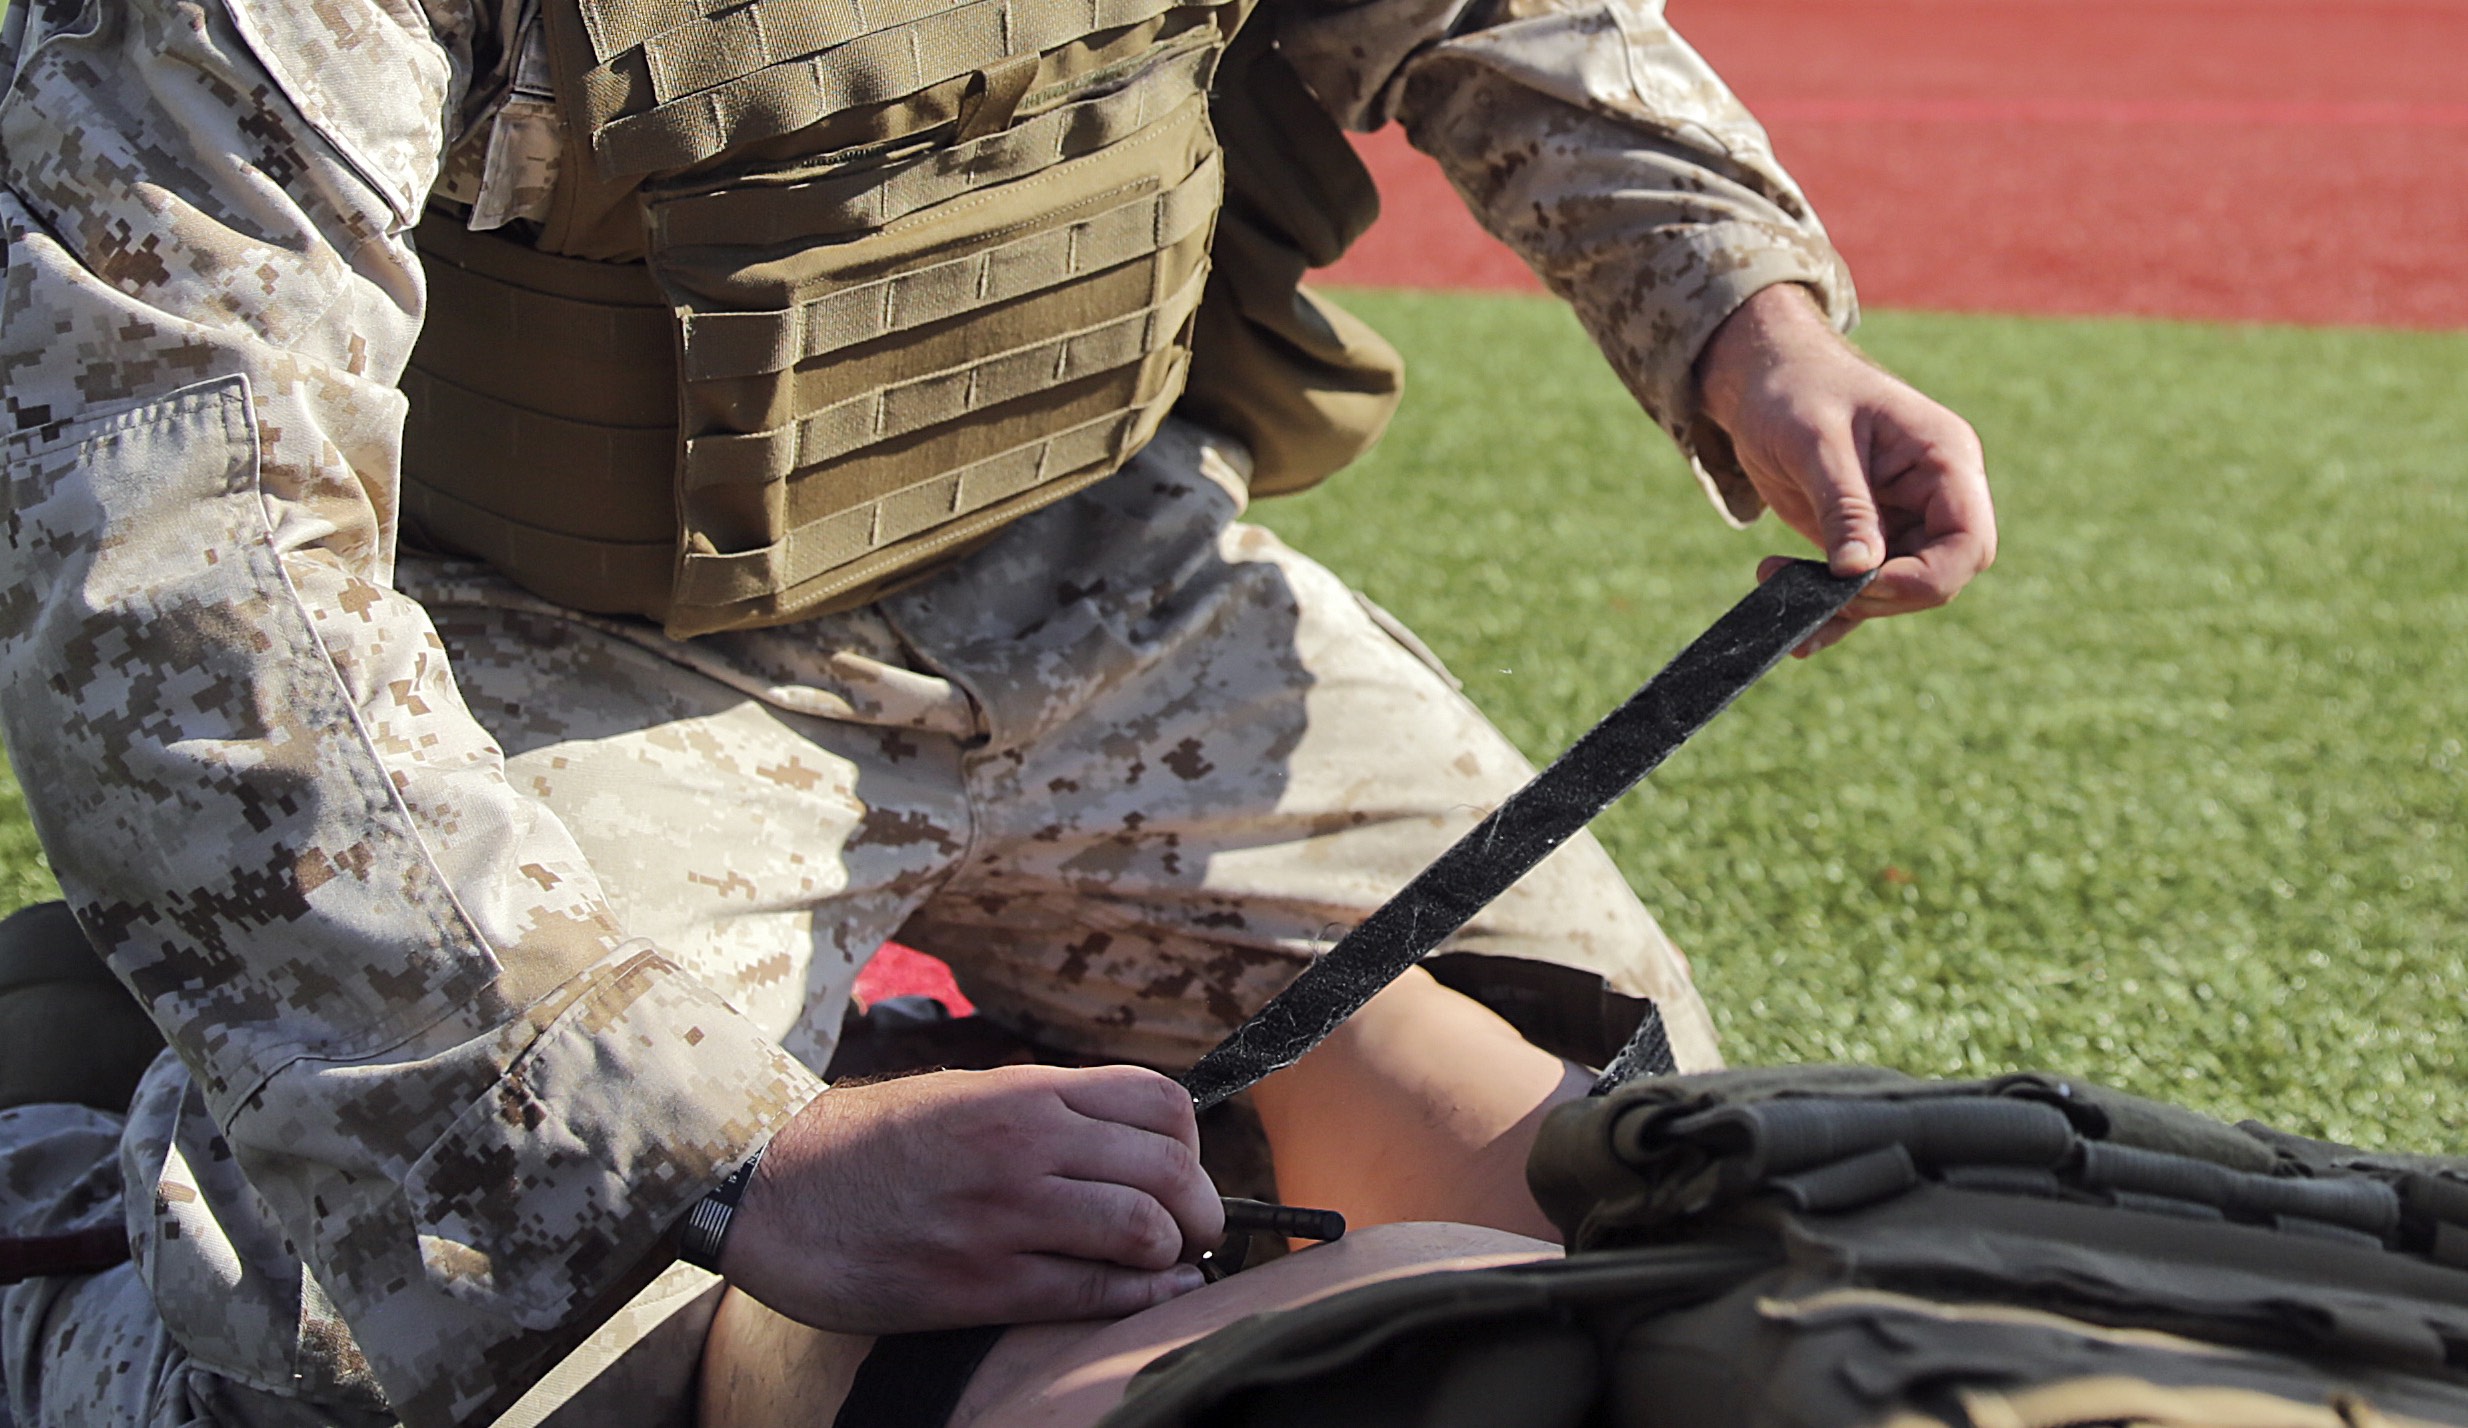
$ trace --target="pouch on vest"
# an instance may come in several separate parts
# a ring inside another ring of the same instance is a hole
[[[679,636],[779,622],[870,599],[961,551],[1010,520],[1110,474],[1140,448],[1185,389],[1203,294],[1243,312],[1210,347],[1236,359],[1219,423],[1263,448],[1264,490],[1307,484],[1375,439],[1395,394],[1394,354],[1340,314],[1258,360],[1261,312],[1320,313],[1255,241],[1237,247],[1281,299],[1209,282],[1209,253],[1226,180],[1206,95],[1248,0],[914,0],[859,6],[852,0],[565,0],[544,9],[570,147],[539,242],[465,231],[435,212],[419,231],[434,283],[433,311],[405,384],[415,409],[405,442],[405,522],[415,541],[481,556],[546,597],[587,610],[648,615]],[[1341,175],[1353,157],[1321,114],[1317,171]],[[1366,186],[1338,184],[1340,228],[1367,221]],[[1308,222],[1265,224],[1270,248]]]
[[[1538,1199],[1570,1236],[1570,1255],[1541,1265],[1396,1280],[1230,1327],[1144,1370],[1106,1428],[1182,1425],[1703,1425],[1707,1428],[2041,1428],[2116,1424],[2314,1428],[2468,1422],[2468,1282],[2457,1236],[2468,1220],[2468,1162],[2374,1155],[2238,1126],[2053,1075],[1941,1084],[1860,1068],[1803,1068],[1661,1078],[1553,1113],[1529,1168]]]
[[[1223,179],[1205,94],[1242,0],[764,0],[711,8],[688,0],[575,0],[546,7],[561,108],[580,150],[544,243],[593,256],[535,252],[504,236],[447,233],[434,216],[421,237],[443,279],[410,392],[426,409],[406,442],[406,507],[423,539],[487,557],[547,596],[588,609],[648,614],[680,636],[792,619],[866,593],[1118,468],[1152,433],[1182,389]],[[644,266],[593,260],[627,256],[618,222],[632,208]],[[670,446],[661,481],[649,480],[664,422]],[[620,343],[570,360],[595,331]],[[485,457],[500,440],[536,467]],[[668,569],[645,578],[663,534]],[[664,328],[655,346],[643,320],[656,309]],[[578,480],[597,467],[620,492]]]

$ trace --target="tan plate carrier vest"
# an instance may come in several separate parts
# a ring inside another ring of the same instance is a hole
[[[1112,473],[1145,443],[1200,369],[1189,409],[1254,446],[1262,493],[1310,484],[1376,440],[1398,393],[1396,355],[1358,323],[1298,285],[1305,264],[1330,262],[1377,211],[1367,177],[1261,31],[1227,54],[1251,0],[548,0],[549,50],[568,143],[549,217],[536,234],[474,233],[440,209],[417,232],[432,286],[431,315],[406,377],[405,521],[413,543],[482,557],[544,597],[589,611],[646,615],[679,636],[782,622],[873,598],[977,543],[1005,523]],[[1215,278],[1210,260],[1228,184],[1209,92],[1222,64],[1245,72],[1216,102],[1242,145]]]

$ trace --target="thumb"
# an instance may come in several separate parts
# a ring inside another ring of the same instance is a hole
[[[1014,1304],[1009,1313],[1021,1321],[1120,1318],[1154,1307],[1202,1286],[1205,1277],[1195,1265],[1178,1265],[1166,1271],[1145,1271],[1109,1264],[1049,1255],[1026,1255],[1016,1261],[1020,1272],[1011,1287]]]
[[[1837,577],[1864,573],[1879,566],[1886,556],[1880,520],[1864,463],[1849,429],[1822,436],[1813,449],[1812,468],[1802,473],[1803,484],[1816,508],[1817,523],[1830,568]]]

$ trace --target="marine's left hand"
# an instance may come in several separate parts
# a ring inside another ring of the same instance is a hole
[[[1864,592],[1796,652],[1805,656],[1841,640],[1866,619],[1932,608],[1947,602],[1996,558],[1997,534],[1980,441],[1967,421],[1872,362],[1833,330],[1804,288],[1786,283],[1763,289],[1731,315],[1707,343],[1696,366],[1704,412],[1728,433],[1749,480],[1781,520],[1819,545],[1838,576],[1883,568]],[[1760,565],[1760,581],[1785,562],[1773,556]]]

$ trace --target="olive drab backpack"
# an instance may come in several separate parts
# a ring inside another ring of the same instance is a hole
[[[2070,1428],[2076,1425],[2164,1425],[2168,1428],[2345,1428],[2468,1421],[2468,1160],[2378,1155],[2214,1119],[2067,1078],[2036,1073],[1945,1083],[1866,1068],[1808,1067],[1644,1079],[1552,1114],[1528,1168],[1533,1189],[1572,1247],[1559,1262],[1394,1280],[1232,1326],[1144,1370],[1104,1428],[1520,1425],[1524,1428]]]

